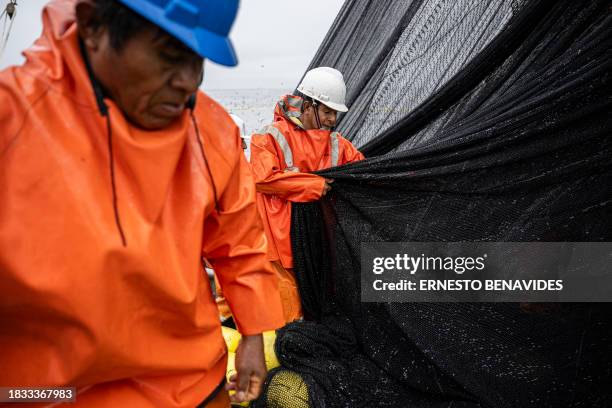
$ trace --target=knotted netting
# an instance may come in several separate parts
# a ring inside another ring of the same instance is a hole
[[[608,0],[516,1],[411,1],[347,0],[310,66],[332,66],[345,73],[350,111],[341,118],[338,129],[368,156],[366,161],[319,172],[335,180],[331,193],[318,203],[293,204],[292,237],[296,271],[306,319],[279,330],[276,350],[283,367],[270,374],[267,391],[255,406],[286,406],[294,393],[275,376],[297,374],[306,385],[310,407],[612,407],[612,308],[607,304],[426,303],[361,303],[359,246],[362,242],[441,241],[612,241],[612,2]]]

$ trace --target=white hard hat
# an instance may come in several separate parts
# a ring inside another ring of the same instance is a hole
[[[349,111],[345,104],[346,88],[342,73],[334,68],[326,67],[319,67],[308,71],[305,75],[302,81],[298,87],[299,92],[320,102],[332,109],[341,112]]]

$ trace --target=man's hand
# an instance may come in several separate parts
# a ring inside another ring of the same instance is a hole
[[[325,178],[325,182],[322,194],[321,195],[321,196],[325,196],[331,189],[331,183],[335,182],[334,181],[333,179]]]
[[[263,344],[263,338],[261,334],[258,335],[243,336],[237,350],[235,364],[237,373],[230,377],[229,382],[226,386],[227,391],[235,389],[236,393],[230,397],[231,401],[237,403],[254,400],[258,397],[262,390],[265,379],[267,373],[265,363]]]

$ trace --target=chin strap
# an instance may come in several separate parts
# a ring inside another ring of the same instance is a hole
[[[112,194],[112,201],[116,226],[120,236],[122,244],[125,248],[127,245],[126,238],[122,226],[118,206],[118,202],[116,189],[115,172],[113,148],[112,135],[112,127],[108,107],[104,101],[104,92],[99,82],[95,77],[89,60],[87,55],[83,41],[79,38],[79,43],[80,49],[83,59],[94,93],[99,112],[106,120],[107,134],[107,140],[109,155],[109,163]]]
[[[318,108],[318,104],[316,100],[312,99],[312,103],[314,111],[315,119],[317,127],[317,129],[321,129],[322,127],[322,126],[319,115]]]
[[[319,129],[332,131],[334,130],[333,126],[332,128],[328,128],[328,127],[322,125],[319,114],[318,109],[318,103],[316,100],[312,99],[312,103],[314,111],[315,119],[317,128]]]

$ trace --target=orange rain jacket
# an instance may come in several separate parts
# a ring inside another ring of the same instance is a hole
[[[203,255],[217,271],[241,334],[255,334],[284,325],[277,289],[277,280],[266,259],[266,240],[256,206],[254,183],[241,149],[237,128],[222,108],[203,93],[199,93],[195,115],[212,175],[206,171],[194,128],[187,112],[166,130],[144,131],[133,127],[110,100],[106,100],[111,117],[118,212],[127,243],[124,247],[114,217],[106,124],[99,112],[78,46],[73,0],[63,0],[48,4],[43,12],[44,35],[26,53],[27,63],[0,72],[0,386],[74,386],[78,388],[77,407],[194,407],[215,389],[225,376],[227,355],[211,287],[200,263]],[[216,212],[212,182],[216,187],[220,211]]]
[[[291,213],[291,202],[306,202],[318,200],[322,194],[325,181],[323,177],[307,173],[364,159],[363,155],[347,140],[338,133],[325,130],[305,130],[299,120],[303,99],[293,95],[286,95],[276,104],[273,124],[253,135],[251,141],[251,165],[257,185],[257,193],[258,206],[263,219],[269,243],[268,252],[268,259],[272,261],[280,261],[284,268],[293,268],[293,262],[290,235]],[[287,164],[287,153],[292,155],[291,166]],[[287,146],[283,146],[286,140]]]

